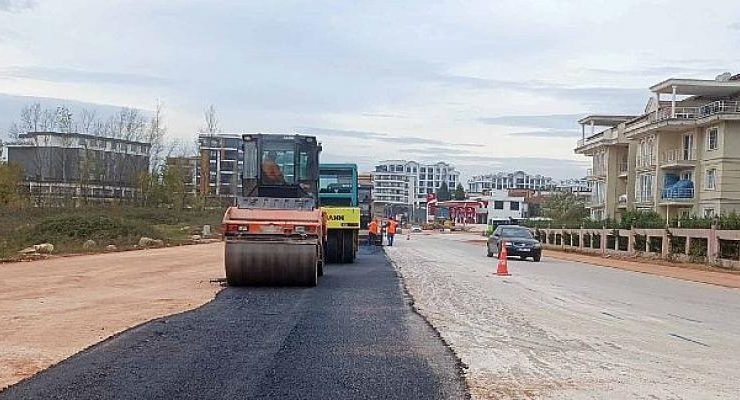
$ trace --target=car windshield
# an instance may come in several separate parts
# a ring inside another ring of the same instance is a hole
[[[531,239],[532,237],[530,231],[526,229],[514,228],[507,229],[502,229],[501,236],[512,238],[522,238]]]

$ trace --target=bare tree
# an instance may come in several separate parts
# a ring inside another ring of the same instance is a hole
[[[212,104],[204,110],[204,125],[199,132],[203,133],[216,133],[220,132],[220,123],[215,106]]]
[[[57,106],[55,113],[55,117],[54,124],[57,131],[64,133],[72,133],[74,124],[73,120],[73,116],[70,110],[65,106]]]
[[[163,116],[163,103],[158,100],[157,101],[154,112],[149,122],[145,137],[142,139],[150,144],[148,158],[150,170],[153,171],[158,168],[161,162],[160,158],[164,145],[164,138],[167,129],[164,123]]]
[[[38,130],[45,131],[54,131],[56,128],[56,113],[49,109],[42,109],[41,114],[40,121]]]
[[[19,139],[19,134],[23,133],[21,129],[18,124],[14,122],[10,126],[8,130],[8,134],[11,139],[11,140],[15,141]]]
[[[88,109],[82,109],[79,116],[78,126],[78,130],[83,133],[92,134],[96,125],[99,124],[96,111]]]
[[[39,131],[42,127],[42,122],[43,114],[40,103],[33,103],[26,106],[21,110],[20,121],[20,129],[26,132],[34,132]]]

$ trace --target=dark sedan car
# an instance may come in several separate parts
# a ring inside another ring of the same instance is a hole
[[[506,246],[507,256],[518,256],[523,260],[527,258],[532,258],[535,262],[539,262],[541,258],[542,250],[541,244],[533,236],[530,230],[526,227],[507,225],[499,225],[488,239],[487,244],[487,256],[492,258],[495,253],[498,257],[502,244]]]

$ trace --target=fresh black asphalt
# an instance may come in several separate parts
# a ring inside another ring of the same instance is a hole
[[[329,265],[317,288],[227,288],[213,301],[193,311],[153,321],[116,336],[0,393],[0,399],[452,399],[468,397],[457,360],[430,326],[413,311],[396,274],[380,248],[362,248],[356,264]]]

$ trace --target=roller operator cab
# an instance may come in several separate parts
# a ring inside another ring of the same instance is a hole
[[[351,263],[355,260],[359,242],[359,232],[361,220],[361,212],[358,206],[358,170],[356,164],[320,164],[319,196],[322,209],[327,217],[327,239],[324,246],[327,262],[338,263]]]
[[[223,221],[225,244],[225,266],[228,285],[315,286],[319,275],[323,273],[323,248],[326,235],[326,223],[325,218],[318,206],[319,156],[321,148],[315,137],[298,135],[252,134],[243,136],[244,161],[242,171],[242,196],[237,197],[237,205],[227,209]]]

